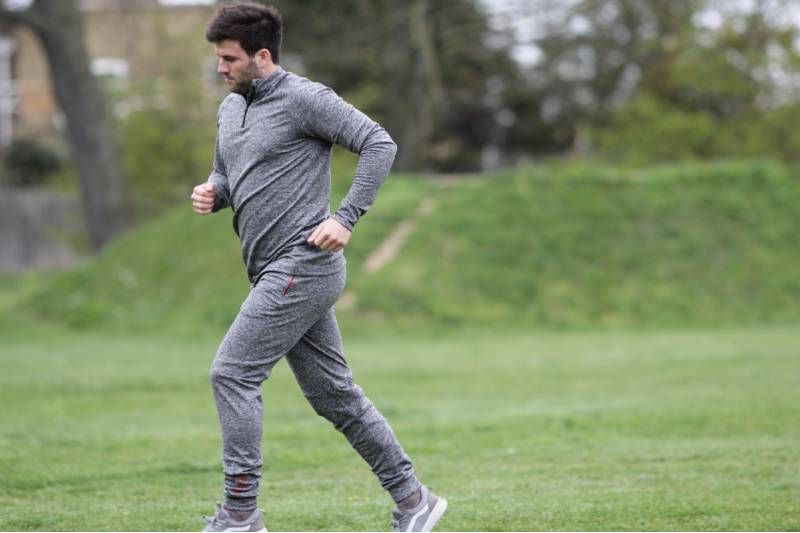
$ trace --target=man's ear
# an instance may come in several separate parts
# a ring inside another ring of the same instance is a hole
[[[271,60],[271,55],[268,49],[263,48],[256,52],[255,57],[257,66],[261,68],[266,67]]]

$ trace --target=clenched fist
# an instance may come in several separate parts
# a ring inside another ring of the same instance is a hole
[[[329,218],[321,223],[313,232],[308,239],[308,243],[316,246],[325,251],[337,252],[343,249],[349,240],[352,232],[333,218]]]
[[[193,207],[195,212],[202,215],[211,214],[216,196],[216,189],[214,183],[207,182],[194,187],[191,197]]]

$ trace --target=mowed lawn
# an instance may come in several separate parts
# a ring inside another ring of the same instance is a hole
[[[800,530],[800,327],[637,332],[442,331],[434,333],[345,335],[347,353],[358,382],[389,419],[424,481],[451,501],[440,530]],[[221,332],[203,332],[199,338],[138,337],[97,333],[0,340],[0,530],[198,530],[221,494],[220,434],[207,374]],[[284,361],[265,385],[264,483],[261,500],[270,530],[389,530],[391,503],[367,467],[337,432],[308,407]]]

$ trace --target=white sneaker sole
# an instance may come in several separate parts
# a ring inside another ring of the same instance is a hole
[[[437,503],[426,520],[421,531],[424,532],[431,532],[433,528],[447,509],[448,503],[444,498],[439,497]]]

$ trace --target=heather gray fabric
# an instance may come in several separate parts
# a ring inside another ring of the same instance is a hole
[[[261,465],[262,408],[261,385],[284,354],[303,392],[315,411],[333,423],[371,467],[379,480],[395,501],[402,501],[420,487],[412,465],[385,419],[355,383],[346,362],[333,306],[346,284],[346,266],[343,254],[326,252],[305,243],[312,230],[330,215],[330,154],[333,142],[359,153],[359,161],[352,187],[333,217],[350,229],[370,207],[393,161],[396,146],[385,130],[338,97],[331,89],[279,69],[266,79],[255,80],[247,97],[231,93],[220,106],[214,170],[208,180],[216,184],[218,196],[213,211],[232,206],[234,228],[240,238],[251,290],[219,348],[210,373],[222,431],[226,507],[235,510],[256,509]]]
[[[262,520],[258,509],[254,509],[252,513],[247,519],[240,521],[235,521],[226,510],[217,503],[214,516],[208,517],[203,517],[205,523],[204,532],[223,532],[227,531],[256,532],[265,532],[267,531]]]
[[[344,261],[343,253],[326,252],[307,244],[306,240],[317,225],[330,216],[330,154],[334,142],[360,155],[351,190],[332,216],[350,230],[373,203],[378,190],[389,171],[396,152],[396,145],[383,128],[336,95],[330,88],[290,73],[279,67],[268,78],[254,80],[247,96],[231,93],[221,103],[218,114],[218,129],[214,170],[207,180],[216,184],[218,195],[213,211],[229,206],[233,209],[233,226],[242,243],[243,258],[252,285],[266,269],[293,274],[326,274],[338,270]]]
[[[414,474],[413,466],[397,440],[388,423],[355,383],[343,354],[342,344],[333,306],[345,286],[346,272],[342,269],[328,276],[292,276],[279,272],[266,272],[251,290],[219,348],[211,370],[211,378],[222,430],[226,507],[237,511],[256,508],[261,465],[262,406],[261,385],[284,354],[306,398],[317,413],[330,421],[345,437],[370,466],[382,485],[397,503],[411,495],[420,485]]]

